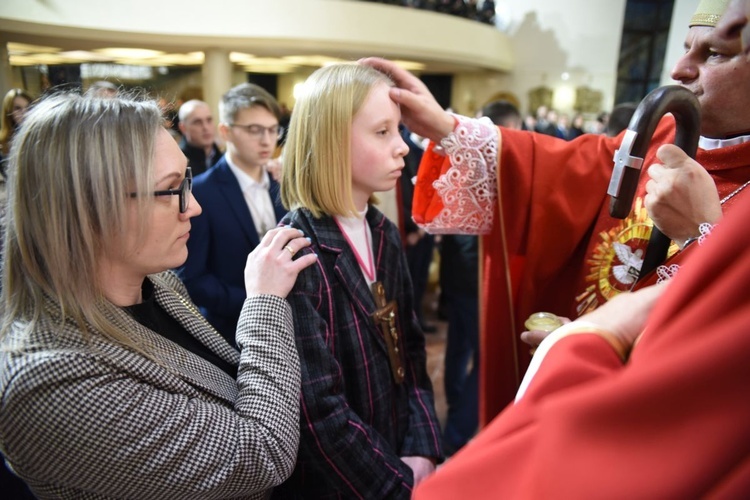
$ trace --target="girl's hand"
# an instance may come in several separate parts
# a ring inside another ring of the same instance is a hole
[[[433,460],[429,458],[417,456],[411,456],[409,457],[401,457],[401,460],[410,467],[413,473],[414,483],[415,487],[422,481],[435,471],[435,464]]]

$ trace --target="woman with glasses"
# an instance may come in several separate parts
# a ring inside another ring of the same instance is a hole
[[[27,483],[37,497],[223,498],[261,497],[292,473],[298,445],[299,362],[293,339],[290,308],[285,298],[300,271],[317,260],[311,254],[292,260],[293,254],[310,243],[297,229],[277,228],[269,231],[247,260],[244,272],[246,297],[236,334],[237,349],[229,345],[202,317],[179,280],[170,270],[185,262],[192,218],[202,211],[192,196],[187,160],[166,130],[157,104],[123,97],[109,99],[60,94],[41,101],[28,115],[15,137],[9,165],[8,207],[0,305],[0,448],[10,468]]]

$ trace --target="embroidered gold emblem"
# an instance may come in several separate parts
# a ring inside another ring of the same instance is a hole
[[[576,308],[579,316],[591,311],[621,292],[630,290],[637,279],[641,267],[653,224],[647,214],[642,198],[638,197],[635,202],[633,213],[608,230],[600,232],[598,236],[599,240],[587,262],[590,270],[585,279],[586,289],[576,297]]]

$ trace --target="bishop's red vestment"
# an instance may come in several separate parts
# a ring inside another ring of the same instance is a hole
[[[750,487],[750,402],[746,386],[750,378],[750,296],[747,291],[750,280],[750,195],[740,198],[699,248],[693,244],[676,274],[650,314],[645,329],[625,363],[604,337],[591,333],[566,336],[555,342],[552,335],[541,344],[552,341],[520,401],[504,409],[479,435],[415,490],[415,499],[496,498],[747,498]]]
[[[586,134],[570,142],[539,134],[496,127],[488,121],[457,116],[458,125],[436,150],[434,143],[425,151],[418,175],[413,206],[413,220],[432,233],[483,234],[480,291],[480,425],[485,425],[512,400],[530,358],[529,347],[518,340],[525,320],[533,312],[545,311],[572,318],[591,310],[619,293],[632,288],[650,236],[652,224],[642,204],[648,175],[641,175],[633,211],[625,220],[613,219],[608,215],[609,199],[606,193],[613,166],[613,156],[622,139]],[[731,146],[709,150],[699,148],[696,158],[714,178],[722,199],[750,180],[750,141]],[[660,145],[674,141],[674,118],[666,116],[657,128],[643,164],[644,169],[657,161],[654,154]],[[725,211],[738,197],[724,205]]]

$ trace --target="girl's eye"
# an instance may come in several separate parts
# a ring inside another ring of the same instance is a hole
[[[384,130],[380,130],[376,133],[379,135],[385,135],[389,132],[388,131],[387,129],[382,129]]]

